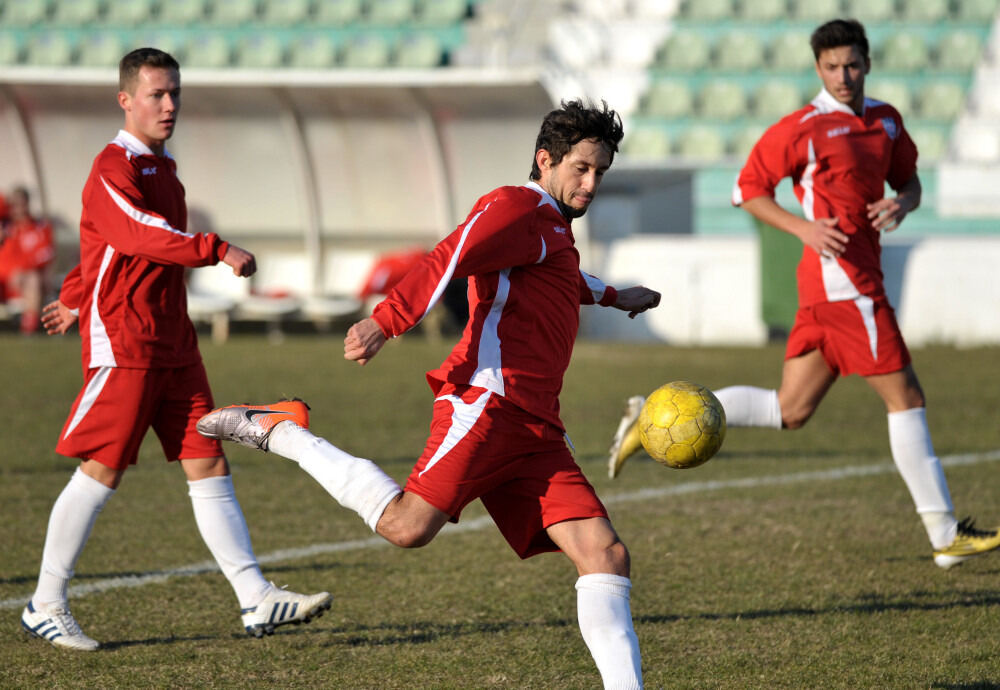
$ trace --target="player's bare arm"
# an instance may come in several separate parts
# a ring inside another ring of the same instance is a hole
[[[655,307],[659,304],[661,296],[659,292],[647,288],[642,286],[636,286],[619,290],[617,300],[613,306],[618,309],[629,312],[629,318],[633,318],[638,314]]]
[[[836,257],[842,256],[850,237],[837,228],[839,218],[822,218],[810,221],[791,213],[780,206],[771,197],[759,196],[744,202],[741,207],[759,220],[765,223],[797,237],[806,245],[821,255]]]
[[[253,254],[235,245],[230,245],[222,261],[233,269],[234,275],[241,277],[251,277],[256,271],[256,265],[255,258]]]
[[[882,199],[878,201],[867,205],[868,216],[875,230],[889,232],[896,229],[908,213],[916,209],[920,204],[922,193],[922,187],[918,175],[914,175],[907,183],[902,186],[895,197]]]
[[[355,361],[363,365],[377,354],[386,342],[386,338],[378,324],[373,318],[368,317],[352,325],[348,331],[344,341],[344,358],[351,361]]]
[[[60,301],[56,300],[45,305],[42,310],[41,320],[47,334],[52,335],[61,335],[67,332],[77,320],[77,315],[64,304]]]

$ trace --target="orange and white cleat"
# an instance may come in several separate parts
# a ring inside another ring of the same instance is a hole
[[[273,429],[280,423],[288,421],[308,430],[309,424],[309,406],[298,398],[265,405],[251,405],[247,404],[235,405],[219,408],[202,417],[197,423],[197,431],[208,438],[232,441],[248,447],[264,451],[268,450],[268,440]]]

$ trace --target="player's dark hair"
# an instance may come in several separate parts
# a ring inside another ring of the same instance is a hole
[[[811,35],[810,42],[816,61],[824,50],[845,46],[857,46],[866,62],[869,58],[869,45],[864,26],[858,21],[854,19],[836,19],[825,23],[816,29]]]
[[[586,104],[580,100],[561,102],[561,107],[548,113],[543,120],[535,145],[535,153],[543,149],[550,154],[553,164],[558,164],[574,145],[581,141],[595,139],[604,144],[611,154],[612,160],[624,133],[620,116],[603,101],[601,107],[591,104]],[[538,180],[542,177],[537,160],[533,160],[530,180]]]
[[[169,54],[157,48],[145,47],[133,50],[124,56],[119,63],[119,90],[132,93],[140,70],[143,66],[179,70],[179,62]]]

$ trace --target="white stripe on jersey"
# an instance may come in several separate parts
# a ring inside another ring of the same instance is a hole
[[[503,396],[505,391],[502,369],[501,342],[498,333],[499,322],[510,291],[510,268],[499,271],[497,289],[489,312],[485,318],[480,333],[476,370],[470,380],[470,385],[481,387]]]
[[[64,435],[63,439],[67,438],[70,434],[89,412],[106,383],[112,370],[112,367],[100,367],[93,377],[88,383],[82,396],[73,418],[68,426]]]
[[[90,321],[89,326],[91,346],[89,368],[100,367],[113,367],[117,366],[111,343],[99,311],[99,303],[98,296],[108,267],[115,252],[113,246],[106,247],[92,295],[90,310]]]
[[[418,323],[423,320],[438,301],[452,278],[462,249],[469,234],[476,222],[489,207],[492,204],[487,204],[487,206],[466,223],[459,241],[451,257],[447,268],[438,283]]]
[[[102,175],[100,178],[102,183],[116,205],[127,215],[137,222],[141,224],[175,233],[187,237],[194,237],[193,234],[184,232],[173,227],[164,219],[152,216],[134,207],[105,181]]]
[[[587,273],[581,270],[580,272],[587,286],[590,290],[593,296],[595,303],[598,303],[603,297],[606,290],[606,284],[598,278]]]
[[[474,403],[468,404],[457,396],[447,395],[436,398],[436,400],[449,400],[453,406],[452,423],[446,436],[419,476],[423,476],[427,472],[443,457],[459,443],[471,429],[481,415],[492,392],[486,390]]]

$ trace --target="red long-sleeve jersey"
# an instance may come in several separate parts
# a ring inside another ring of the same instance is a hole
[[[375,308],[373,316],[387,338],[397,336],[418,324],[439,299],[448,283],[455,278],[469,277],[469,320],[460,340],[440,367],[426,374],[436,394],[445,382],[478,386],[502,395],[523,409],[562,428],[558,397],[577,333],[580,304],[614,305],[618,292],[595,277],[580,272],[578,255],[569,221],[562,215],[555,200],[536,184],[502,187],[480,198],[464,223],[439,243]]]
[[[867,204],[883,199],[886,181],[896,191],[916,175],[917,149],[905,129],[900,114],[890,104],[866,98],[862,116],[837,101],[824,89],[809,105],[785,117],[768,129],[755,146],[739,176],[733,194],[733,203],[737,205],[758,196],[774,196],[774,190],[780,180],[787,176],[792,178],[795,193],[808,220],[838,217],[838,228],[849,236],[845,251],[839,258],[821,256],[805,246],[797,271],[800,306],[854,299],[861,295],[876,297],[884,294],[879,233],[867,217]]]
[[[170,155],[157,156],[134,136],[122,130],[96,158],[83,191],[80,227],[80,264],[65,278],[59,298],[67,307],[78,309],[84,369],[96,367],[156,368],[185,366],[200,361],[196,333],[187,313],[184,268],[219,263],[230,246],[215,234],[188,234],[184,187],[176,176],[176,164]]]

